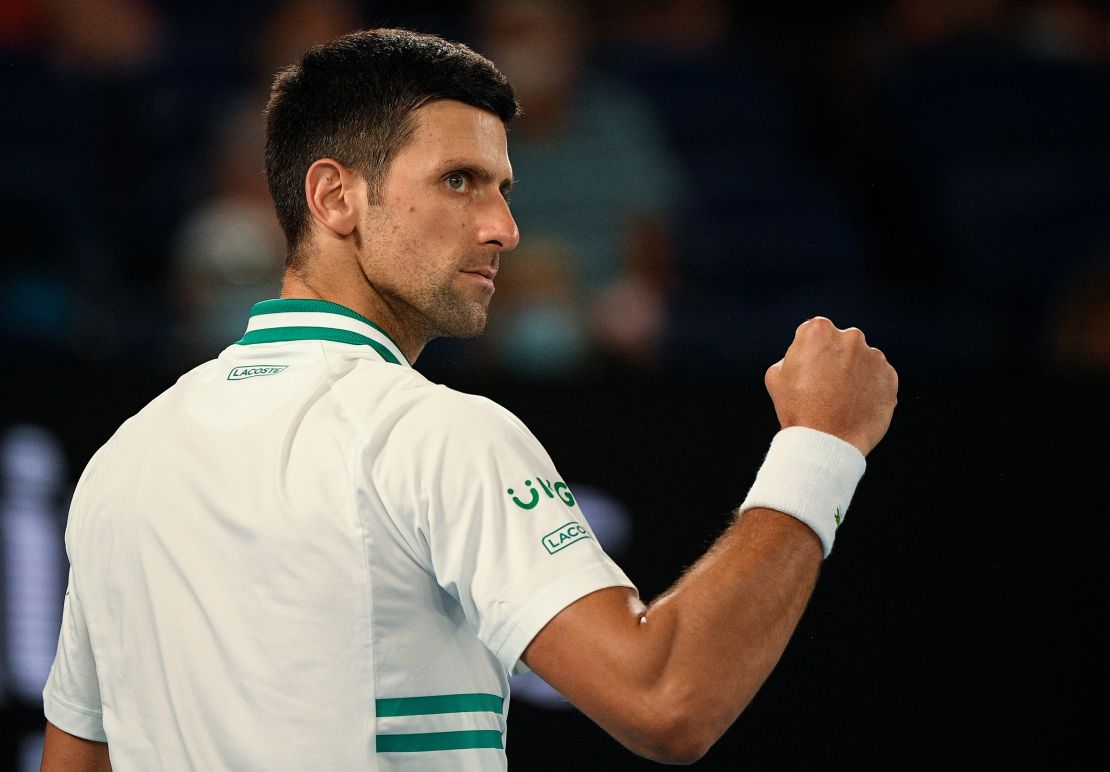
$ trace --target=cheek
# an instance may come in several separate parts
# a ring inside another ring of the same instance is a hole
[[[434,197],[428,198],[412,197],[395,201],[391,207],[393,214],[384,225],[384,230],[378,232],[376,240],[384,246],[388,244],[387,251],[407,268],[400,268],[400,273],[410,280],[431,274],[447,275],[456,272],[460,256],[465,255],[468,247],[467,236],[473,226],[473,218],[450,200],[444,201]]]
[[[459,244],[463,234],[469,226],[468,217],[448,207],[418,207],[410,212],[412,232],[419,241],[439,250],[451,249]]]

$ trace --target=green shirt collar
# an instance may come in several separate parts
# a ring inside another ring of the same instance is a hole
[[[252,307],[246,333],[236,344],[244,345],[301,340],[321,340],[369,346],[387,362],[407,366],[411,366],[398,346],[384,330],[369,319],[346,307],[330,301],[315,299],[274,299],[259,302]]]

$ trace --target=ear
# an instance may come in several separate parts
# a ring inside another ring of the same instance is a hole
[[[364,181],[361,176],[333,159],[325,158],[316,161],[310,166],[305,179],[305,192],[308,207],[315,221],[338,236],[349,236],[358,224],[367,199]]]

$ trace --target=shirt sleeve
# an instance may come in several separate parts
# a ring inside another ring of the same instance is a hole
[[[441,587],[458,600],[477,636],[512,674],[528,671],[520,658],[530,641],[560,610],[589,593],[611,586],[636,587],[602,549],[579,508],[573,494],[538,441],[517,417],[487,399],[449,392],[449,397],[431,400],[402,419],[390,436],[388,460],[372,464],[372,474],[390,514]],[[409,473],[398,474],[400,462]]]
[[[70,734],[93,741],[106,742],[107,738],[102,724],[101,697],[88,631],[71,570],[63,608],[63,616],[56,657],[50,672],[43,694],[44,713],[49,722]]]

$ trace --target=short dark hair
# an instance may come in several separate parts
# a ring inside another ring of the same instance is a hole
[[[432,101],[455,100],[497,114],[506,125],[520,112],[511,84],[492,62],[464,45],[432,35],[397,29],[375,29],[355,32],[309,50],[300,63],[281,70],[275,78],[266,112],[266,175],[278,218],[289,245],[288,266],[298,262],[299,249],[310,224],[303,184],[309,167],[320,158],[330,157],[359,172],[367,180],[371,202],[378,201],[387,171],[398,150],[410,139],[415,128],[414,110]]]

